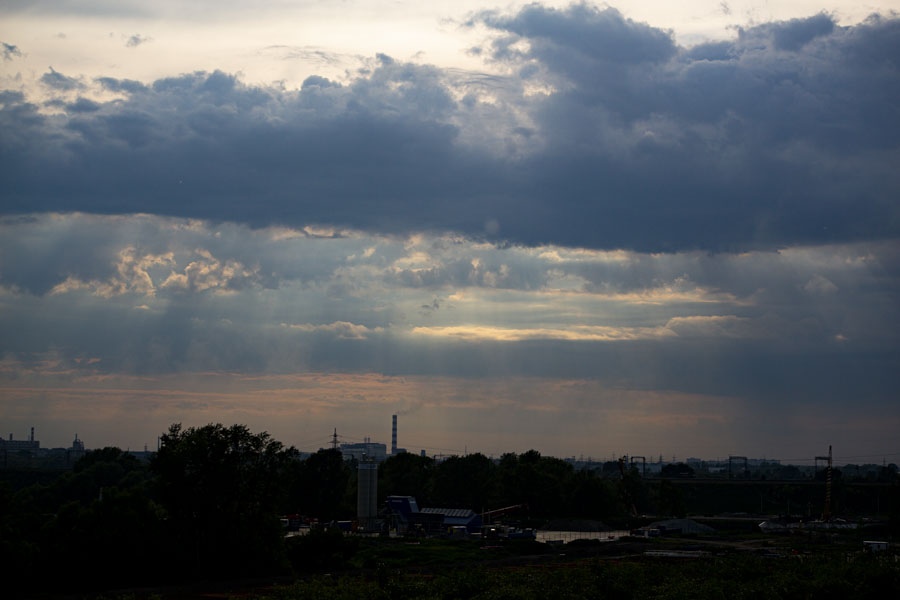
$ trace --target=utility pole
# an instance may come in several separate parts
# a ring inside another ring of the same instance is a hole
[[[335,427],[334,432],[332,438],[332,449],[337,451],[338,447],[338,438],[337,433]]]

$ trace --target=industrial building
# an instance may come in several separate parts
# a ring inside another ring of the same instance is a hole
[[[0,449],[10,453],[14,453],[22,451],[35,452],[40,449],[40,442],[35,439],[34,427],[31,427],[28,440],[15,440],[12,433],[9,434],[9,439],[7,440],[0,439]]]
[[[366,437],[362,443],[341,443],[339,448],[345,460],[355,459],[356,461],[373,460],[377,463],[383,462],[388,457],[386,444],[371,441],[371,438]],[[392,423],[390,457],[406,452],[405,448],[398,447],[397,442],[397,431],[398,419],[397,415],[392,415]],[[337,434],[335,430],[334,443],[337,448]]]
[[[445,534],[452,530],[463,528],[469,533],[479,533],[482,526],[482,516],[469,509],[425,508],[420,509],[415,498],[411,496],[388,496],[387,501],[387,514],[391,527],[396,530],[399,535],[434,535]]]
[[[364,442],[360,443],[344,443],[340,444],[340,450],[345,460],[354,459],[358,461],[372,460],[378,463],[383,461],[387,458],[386,449],[386,445],[382,443],[372,442],[370,438],[366,438]]]

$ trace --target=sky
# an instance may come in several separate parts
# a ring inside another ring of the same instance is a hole
[[[335,429],[341,442],[390,441],[391,414],[399,415],[399,446],[433,455],[526,452],[607,460],[625,454],[670,459],[748,456],[807,463],[833,446],[836,460],[857,463],[900,460],[900,1],[626,1],[610,4],[552,2],[220,1],[6,0],[0,10],[0,433],[25,440],[32,426],[43,447],[67,447],[77,435],[89,447],[152,448],[170,424],[241,423],[306,451],[327,446]]]

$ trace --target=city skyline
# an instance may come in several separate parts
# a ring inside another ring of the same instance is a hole
[[[403,447],[391,448],[395,441],[393,428],[388,442],[378,437],[367,436],[361,439],[340,434],[336,426],[330,435],[319,438],[315,443],[295,448],[304,455],[331,448],[340,450],[345,458],[358,456],[369,451],[364,449],[373,446],[377,463],[396,455],[410,453],[439,460],[455,456],[464,456],[470,454],[482,454],[496,461],[506,453],[519,455],[537,450],[533,447],[525,451],[487,452],[477,448],[456,449],[427,447],[407,448]],[[724,456],[680,456],[669,448],[669,453],[639,454],[640,448],[629,451],[614,452],[607,456],[567,454],[561,455],[541,454],[579,463],[594,463],[615,462],[623,458],[630,464],[665,464],[702,462],[717,465],[728,463],[733,459],[745,460],[752,466],[765,463],[803,466],[826,465],[828,457],[822,453],[803,457],[745,456],[732,453]],[[31,427],[26,437],[16,437],[14,431],[0,437],[0,447],[5,442],[15,443],[18,448],[28,444],[42,451],[60,450],[74,447],[81,452],[101,449],[109,446],[101,442],[95,445],[85,445],[85,440],[76,433],[70,445],[44,445]],[[833,455],[834,466],[854,465],[896,464],[900,453],[887,453],[879,455],[849,455],[845,453]],[[123,446],[112,446],[128,452],[151,453],[159,449],[153,444],[145,444],[141,447],[131,445]],[[159,444],[161,437],[166,432],[161,432],[155,443]]]
[[[816,456],[832,445],[848,456],[896,456],[900,451],[900,125],[899,3],[713,1],[589,3],[461,2],[451,7],[387,2],[158,3],[48,0],[0,5],[0,426],[17,435],[35,425],[52,445],[68,445],[76,432],[91,445],[149,446],[169,425],[242,424],[299,448],[336,428],[350,439],[381,438],[398,413],[404,447],[596,457],[636,451],[689,456]]]

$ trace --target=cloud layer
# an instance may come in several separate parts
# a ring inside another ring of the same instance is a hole
[[[177,385],[168,409],[180,415],[182,402],[200,392],[185,382],[214,373],[278,388],[300,408],[317,405],[317,392],[284,389],[278,382],[297,374],[329,374],[326,379],[382,375],[394,379],[369,393],[370,410],[396,411],[399,404],[427,405],[431,411],[468,409],[469,417],[486,412],[499,419],[503,410],[548,411],[556,415],[611,409],[601,397],[656,397],[658,415],[681,411],[663,399],[684,396],[702,404],[725,402],[732,428],[749,414],[809,412],[841,421],[851,399],[856,410],[881,411],[884,426],[897,423],[892,399],[897,387],[900,253],[893,242],[821,246],[737,254],[682,253],[652,254],[545,246],[497,246],[457,236],[384,236],[352,231],[266,228],[156,217],[49,214],[0,222],[0,256],[5,257],[0,282],[0,350],[4,393],[40,409],[48,389],[74,390],[115,381],[120,394],[156,397],[159,386]],[[210,400],[187,414],[222,414],[223,406]],[[420,398],[430,379],[445,382]],[[627,420],[643,418],[634,404]],[[413,393],[399,382],[417,380]],[[501,389],[510,387],[488,401],[487,391]],[[747,424],[741,435],[763,432]],[[551,388],[556,396],[533,395]]]
[[[228,72],[194,73],[145,83],[107,77],[88,81],[51,70],[40,79],[53,99],[37,104],[18,91],[2,93],[2,210],[8,214],[52,211],[124,214],[140,212],[254,224],[325,225],[403,234],[419,231],[450,232],[518,243],[648,251],[743,250],[897,237],[898,148],[900,75],[894,58],[900,50],[900,20],[880,17],[842,28],[827,15],[742,29],[736,39],[685,48],[675,44],[671,33],[626,19],[616,9],[576,5],[561,10],[531,5],[514,14],[478,13],[471,22],[494,32],[492,43],[477,49],[503,75],[463,72],[401,62],[382,55],[344,84],[314,75],[298,90],[246,85]]]

